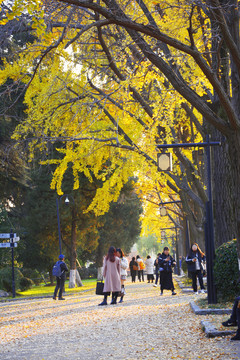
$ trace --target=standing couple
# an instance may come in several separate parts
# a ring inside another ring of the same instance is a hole
[[[108,251],[108,255],[104,258],[103,271],[103,277],[105,278],[104,289],[103,288],[104,297],[103,302],[99,304],[100,306],[107,305],[107,296],[112,292],[112,300],[110,304],[113,305],[117,303],[117,298],[120,293],[120,303],[123,302],[123,298],[125,294],[124,282],[127,278],[127,274],[128,262],[124,255],[123,251],[119,248],[115,250],[115,247],[111,246]]]

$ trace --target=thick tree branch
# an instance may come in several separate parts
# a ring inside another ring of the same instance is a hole
[[[163,33],[158,29],[151,25],[145,25],[137,23],[128,18],[118,5],[115,0],[103,0],[111,10],[109,10],[89,1],[83,0],[58,0],[61,2],[68,3],[92,9],[101,14],[105,17],[112,20],[116,24],[125,27],[129,34],[134,40],[143,52],[146,57],[156,66],[159,68],[168,79],[176,90],[200,112],[206,120],[213,124],[220,131],[226,135],[228,127],[226,123],[213,112],[209,107],[186,83],[179,79],[163,59],[155,54],[150,47],[138,33],[139,32],[161,41],[193,57],[197,64],[211,83],[219,97],[223,108],[224,108],[233,129],[239,128],[240,124],[228,97],[223,88],[216,75],[208,65],[197,49],[191,47]]]

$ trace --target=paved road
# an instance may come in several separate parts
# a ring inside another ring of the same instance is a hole
[[[200,317],[193,314],[188,305],[193,296],[179,292],[177,296],[171,296],[170,292],[166,292],[163,297],[159,297],[159,289],[155,288],[150,284],[144,283],[130,284],[126,286],[127,293],[124,303],[103,307],[97,307],[102,297],[96,296],[93,292],[67,297],[65,301],[55,301],[51,299],[41,299],[0,304],[0,360],[34,360],[77,359],[85,360],[128,359],[157,359],[161,360],[178,359],[201,360],[220,359],[224,360],[239,359],[239,343],[231,343],[228,338],[207,339],[200,328]]]

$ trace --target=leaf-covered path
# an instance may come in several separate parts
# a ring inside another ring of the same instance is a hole
[[[67,297],[65,301],[55,301],[51,299],[31,300],[0,304],[0,360],[37,360],[68,359],[94,360],[119,359],[157,359],[161,360],[178,359],[205,359],[219,359],[226,360],[239,358],[237,354],[239,343],[231,343],[228,338],[209,339],[205,337],[200,327],[200,318],[192,313],[189,307],[189,301],[194,296],[178,292],[178,296],[171,296],[170,292],[166,292],[163,297],[159,297],[159,288],[154,288],[152,284],[142,283],[132,284],[128,283],[126,287],[127,293],[124,303],[103,307],[97,305],[103,299],[91,292],[80,295]]]

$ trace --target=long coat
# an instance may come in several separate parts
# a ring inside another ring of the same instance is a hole
[[[161,290],[165,289],[170,290],[174,290],[174,286],[172,278],[172,268],[174,265],[175,261],[173,257],[169,255],[164,255],[166,254],[162,253],[159,258],[159,268],[160,266],[163,270],[160,273],[160,278]],[[169,261],[165,261],[166,257],[170,257],[170,259]]]
[[[150,259],[146,259],[145,263],[146,267],[145,269],[147,274],[147,275],[151,275],[154,274],[154,262],[152,258],[148,258]]]
[[[106,260],[106,256],[104,259],[103,271],[103,275],[105,279],[103,292],[116,292],[121,291],[121,287],[120,274],[121,270],[120,259],[117,257],[115,257],[115,261],[111,262],[110,260]]]

